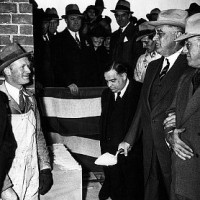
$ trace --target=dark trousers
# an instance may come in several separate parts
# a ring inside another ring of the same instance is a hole
[[[170,188],[171,178],[168,176],[164,176],[162,173],[160,166],[155,150],[153,150],[153,154],[151,168],[149,177],[146,185],[145,186],[145,200],[169,200]]]

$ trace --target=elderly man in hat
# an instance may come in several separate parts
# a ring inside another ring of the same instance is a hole
[[[177,91],[176,96],[169,110],[175,110],[174,114],[169,115],[169,117],[164,121],[165,129],[170,130],[169,128],[172,127],[172,129],[166,133],[166,138],[170,146],[173,150],[172,157],[172,190],[171,194],[172,194],[171,200],[200,200],[200,192],[199,188],[200,184],[200,175],[199,170],[200,162],[199,158],[200,152],[200,140],[199,136],[200,124],[200,58],[200,13],[191,16],[187,18],[186,25],[185,34],[176,39],[176,41],[185,41],[185,45],[183,51],[187,56],[188,65],[192,68],[188,67],[188,71],[181,77]]]
[[[111,56],[112,60],[117,62],[124,63],[127,65],[128,69],[128,77],[131,78],[133,77],[133,73],[135,65],[139,56],[145,52],[142,48],[141,43],[136,43],[137,33],[138,35],[138,29],[131,20],[132,11],[130,11],[130,4],[128,1],[124,0],[119,0],[116,5],[115,10],[110,11],[114,13],[118,26],[119,24],[119,29],[114,32],[111,36],[111,41],[110,45]]]
[[[154,40],[153,39],[155,31],[153,26],[147,25],[149,24],[145,22],[140,25],[139,26],[139,31],[140,31],[137,39],[135,40],[137,41],[141,41],[143,45],[143,48],[146,49],[146,52],[139,57],[134,71],[134,77],[133,77],[135,80],[143,83],[146,71],[147,68],[149,63],[154,60],[158,59],[162,56],[156,52],[156,44]]]
[[[147,69],[139,102],[138,108],[134,117],[131,127],[128,132],[123,141],[119,146],[119,148],[123,148],[126,156],[128,151],[131,147],[133,148],[139,137],[142,137],[143,143],[144,176],[145,192],[145,200],[168,200],[170,197],[171,171],[171,153],[165,140],[163,122],[166,117],[166,112],[171,104],[176,93],[176,89],[178,84],[178,81],[184,72],[188,69],[186,56],[181,54],[182,50],[182,43],[173,41],[183,34],[186,19],[188,15],[187,11],[176,9],[168,9],[160,12],[157,21],[147,22],[151,25],[155,27],[156,33],[153,39],[156,41],[156,51],[163,56],[162,57],[150,63]]]
[[[62,17],[65,21],[67,25],[64,31],[59,34],[55,43],[54,62],[55,82],[56,86],[63,87],[69,87],[71,92],[74,94],[78,94],[78,87],[85,86],[84,83],[85,67],[89,64],[89,60],[87,54],[87,49],[84,38],[82,36],[79,32],[82,24],[82,19],[83,15],[80,13],[79,8],[76,4],[70,4],[66,6],[65,13]]]
[[[12,129],[17,145],[15,156],[8,174],[13,185],[12,189],[14,190],[20,200],[35,200],[39,199],[39,194],[45,194],[51,187],[53,183],[50,164],[49,155],[43,133],[41,129],[39,114],[34,96],[29,90],[26,90],[24,86],[30,82],[30,75],[31,71],[30,67],[30,63],[28,59],[30,52],[25,52],[22,47],[15,43],[12,43],[2,48],[0,52],[0,62],[1,60],[0,71],[4,74],[5,80],[1,86],[0,84],[0,91],[4,92],[8,96],[9,102],[9,110]],[[3,199],[9,199],[10,192],[10,188],[5,189],[1,195]]]

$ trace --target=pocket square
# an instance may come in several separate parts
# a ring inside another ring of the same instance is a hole
[[[128,39],[125,35],[124,40],[123,42],[127,42],[128,40]]]

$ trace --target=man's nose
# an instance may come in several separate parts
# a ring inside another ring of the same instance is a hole
[[[182,51],[183,54],[187,54],[188,52],[188,50],[185,44]]]

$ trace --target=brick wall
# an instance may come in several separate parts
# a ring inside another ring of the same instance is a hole
[[[33,49],[33,21],[32,8],[32,4],[29,3],[29,0],[0,0],[0,48],[5,45],[12,42],[17,42],[22,46],[28,51],[32,51]]]

